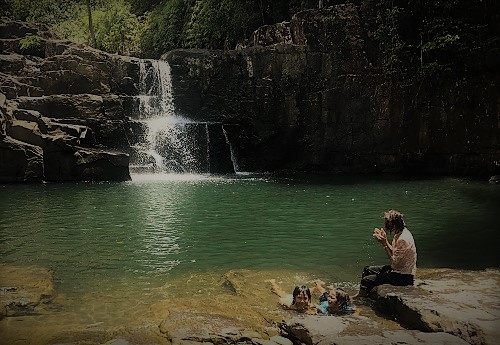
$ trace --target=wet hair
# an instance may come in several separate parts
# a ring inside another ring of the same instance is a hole
[[[346,308],[344,307],[350,306],[351,302],[350,297],[347,292],[346,293],[343,289],[337,288],[336,291],[336,296],[337,302],[342,310]]]
[[[311,293],[309,288],[304,285],[300,286],[296,286],[293,291],[293,296],[292,305],[294,305],[296,301],[296,296],[297,296],[302,293],[305,292],[308,297],[309,301],[311,300]]]
[[[340,309],[341,310],[342,310],[346,307],[351,305],[351,302],[350,297],[347,292],[340,288],[336,288],[336,296],[337,304],[339,305]],[[329,292],[325,292],[320,296],[319,301],[321,302],[326,301],[328,300]]]
[[[391,209],[384,213],[384,217],[385,227],[388,230],[393,230],[396,232],[401,232],[406,226],[406,225],[403,218],[404,216],[403,214],[395,210]]]

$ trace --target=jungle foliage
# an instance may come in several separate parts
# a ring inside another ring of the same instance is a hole
[[[146,27],[146,19],[131,12],[131,3],[126,0],[68,0],[64,1],[54,0],[3,0],[4,4],[0,14],[4,17],[16,20],[40,22],[49,25],[54,32],[67,39],[81,43],[85,43],[99,49],[114,53],[127,53],[140,50],[140,40]],[[89,30],[89,8],[90,9],[93,31]]]
[[[1,15],[12,19],[37,21],[48,24],[61,36],[75,41],[89,44],[109,52],[124,53],[139,53],[146,57],[157,57],[174,48],[232,49],[249,38],[252,32],[260,26],[288,20],[298,11],[318,7],[318,0],[65,0],[0,0]],[[352,2],[359,6],[360,12],[373,53],[380,60],[378,64],[389,74],[403,74],[417,72],[423,74],[446,73],[452,70],[462,70],[478,68],[494,68],[499,52],[500,17],[495,0],[323,0],[324,5]],[[89,27],[89,12],[92,21],[93,35]]]
[[[318,4],[317,0],[241,0],[237,1],[231,0],[167,0],[156,6],[146,6],[147,10],[152,8],[149,31],[145,32],[143,50],[154,56],[158,56],[167,51],[174,48],[198,48],[221,49],[226,48],[233,49],[238,43],[242,43],[250,36],[252,32],[260,26],[279,22],[290,19],[293,14],[303,9],[316,8]]]
[[[371,9],[368,13],[368,35],[377,43],[378,51],[377,55],[382,57],[381,65],[388,74],[404,74],[416,72],[424,75],[445,74],[459,74],[471,72],[475,69],[494,69],[497,64],[496,60],[500,53],[499,22],[496,0],[374,0],[364,2],[371,3]]]

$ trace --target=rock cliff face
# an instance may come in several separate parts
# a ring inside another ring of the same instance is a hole
[[[283,170],[376,173],[380,172],[475,175],[492,175],[500,171],[500,151],[499,76],[486,73],[459,79],[428,79],[409,80],[384,74],[379,65],[381,58],[372,47],[363,18],[365,10],[350,3],[299,13],[289,22],[260,28],[251,36],[249,47],[234,51],[175,50],[163,55],[172,67],[175,106],[184,116],[201,121],[223,122],[241,171],[270,171]]]
[[[0,23],[0,182],[100,180],[111,180],[120,181],[129,179],[129,156],[124,153],[129,146],[128,118],[125,114],[132,95],[137,95],[138,60],[108,54],[69,42],[61,40],[42,25],[13,22]]]

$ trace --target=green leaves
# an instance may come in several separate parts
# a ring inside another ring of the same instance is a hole
[[[36,49],[40,47],[41,43],[40,37],[36,36],[38,35],[27,34],[20,42],[20,46],[21,50],[26,51],[32,50]]]
[[[139,17],[132,13],[130,3],[125,0],[91,0],[93,25],[96,37],[96,48],[113,53],[126,53],[132,51],[138,51],[140,47],[140,41],[147,23],[147,15]],[[85,0],[68,0],[64,1],[52,0],[39,0],[35,1],[17,0],[6,0],[8,11],[7,15],[12,19],[40,22],[50,25],[55,32],[64,38],[77,42],[91,44],[91,40],[88,22],[88,14]],[[26,44],[32,43],[32,37]]]
[[[97,48],[110,52],[114,52],[122,54],[131,51],[139,49],[140,38],[143,28],[143,24],[137,16],[131,13],[130,9],[130,5],[123,0],[114,0],[103,6],[98,8],[94,12],[94,28],[96,35]]]
[[[435,75],[443,72],[459,75],[464,73],[465,69],[480,68],[476,62],[490,60],[493,51],[498,50],[498,41],[493,40],[497,20],[493,14],[494,0],[379,0],[372,2],[370,16],[366,21],[372,24],[368,28],[369,35],[376,43],[382,58],[381,65],[386,73]],[[488,59],[483,58],[488,55]]]
[[[143,50],[148,55],[157,57],[171,49],[178,48],[204,48],[215,49],[232,48],[249,38],[253,31],[263,24],[271,24],[285,20],[289,20],[296,11],[308,8],[314,8],[318,5],[316,0],[232,0],[165,0],[157,6],[151,15],[148,28],[143,38]]]

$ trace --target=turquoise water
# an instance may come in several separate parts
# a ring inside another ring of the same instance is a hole
[[[0,258],[3,263],[22,265],[36,265],[53,268],[56,288],[69,293],[79,293],[100,284],[106,289],[113,289],[112,281],[133,281],[138,286],[149,286],[166,278],[206,272],[224,272],[234,269],[302,271],[331,281],[356,283],[363,265],[387,262],[384,252],[371,236],[373,228],[383,225],[382,214],[388,207],[402,211],[417,243],[419,267],[481,268],[500,266],[498,250],[500,214],[500,188],[484,183],[451,178],[416,180],[360,177],[302,176],[241,176],[223,177],[170,175],[166,176],[135,176],[130,183],[97,183],[0,185]]]
[[[297,176],[248,175],[219,177],[184,175],[143,175],[125,183],[89,183],[0,185],[0,262],[18,278],[39,282],[38,267],[53,269],[52,303],[37,306],[36,315],[9,317],[0,320],[0,344],[99,343],[112,339],[112,334],[131,334],[138,331],[158,337],[158,327],[165,319],[171,327],[205,328],[207,324],[201,316],[229,320],[229,325],[260,329],[291,315],[279,306],[267,280],[274,279],[286,291],[292,291],[295,285],[310,284],[316,279],[345,288],[351,293],[355,292],[362,267],[369,264],[387,264],[388,260],[382,248],[371,236],[374,227],[383,226],[382,213],[390,207],[402,211],[415,238],[418,251],[418,267],[423,268],[471,268],[500,267],[498,250],[500,211],[500,187],[486,183],[452,178],[416,180],[397,178],[341,177],[305,175]],[[397,326],[379,317],[365,305],[358,306],[364,315],[391,328]],[[143,343],[167,343],[165,335]]]

